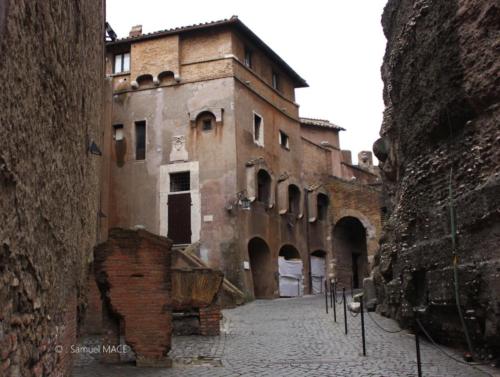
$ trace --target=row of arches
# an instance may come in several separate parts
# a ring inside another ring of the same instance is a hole
[[[309,221],[313,222],[317,220],[326,220],[328,216],[329,197],[326,192],[319,190],[311,191],[306,200],[299,185],[295,180],[288,177],[277,182],[277,197],[275,197],[274,190],[275,192],[274,179],[267,169],[262,166],[256,169],[252,164],[249,168],[247,183],[247,190],[250,200],[263,204],[267,208],[273,208],[276,200],[278,204],[278,210],[280,214],[289,214],[296,218],[301,218],[304,211],[304,206],[307,206],[307,211],[309,215]]]
[[[315,250],[310,254],[311,293],[320,293],[327,275],[327,260],[335,258],[336,262],[334,268],[339,282],[342,286],[357,288],[361,287],[363,278],[368,276],[369,271],[367,251],[366,230],[360,220],[351,216],[347,216],[340,219],[333,228],[333,255],[329,255],[323,250]],[[253,284],[254,298],[274,298],[274,292],[277,286],[280,292],[280,296],[293,296],[302,294],[304,261],[298,249],[290,244],[286,244],[281,247],[278,254],[278,260],[274,259],[270,249],[266,241],[259,237],[253,237],[248,244],[248,253]]]

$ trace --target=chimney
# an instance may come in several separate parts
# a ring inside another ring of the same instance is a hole
[[[343,150],[341,151],[342,157],[342,162],[346,163],[347,164],[352,165],[352,155],[350,150]]]
[[[137,25],[132,27],[129,33],[129,37],[137,37],[141,35],[142,35],[142,25]]]

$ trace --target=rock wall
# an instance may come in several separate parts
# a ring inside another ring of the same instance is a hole
[[[500,345],[500,164],[499,90],[500,85],[498,49],[500,18],[500,5],[496,1],[473,0],[389,0],[381,20],[388,42],[382,70],[386,108],[380,138],[374,145],[374,150],[381,162],[386,197],[384,230],[375,275],[381,312],[408,324],[412,321],[414,305],[428,306],[422,322],[438,340],[463,345],[465,340],[455,304],[449,194],[450,181],[456,216],[459,296],[475,349],[480,353],[485,343],[498,350]]]
[[[0,233],[0,376],[38,376],[67,375],[71,361],[69,347],[76,337],[79,308],[83,306],[82,287],[86,278],[87,266],[96,238],[98,198],[99,157],[87,153],[88,141],[92,139],[99,143],[101,124],[101,93],[103,78],[103,63],[104,13],[102,0],[68,1],[52,1],[2,0],[0,4],[0,116]]]

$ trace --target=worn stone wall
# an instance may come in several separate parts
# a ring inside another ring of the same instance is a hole
[[[75,341],[79,311],[84,301],[82,295],[88,262],[96,237],[98,198],[99,156],[87,154],[88,141],[94,139],[99,146],[103,65],[103,30],[104,20],[103,1],[97,0],[63,2],[55,1],[2,1],[0,7],[0,80],[2,84],[0,95],[0,138],[2,142],[0,159],[0,376],[35,376],[67,375],[71,359],[68,346]],[[55,345],[62,345],[61,353],[57,354]]]
[[[381,163],[385,189],[387,213],[375,277],[378,284],[379,310],[407,324],[413,319],[412,307],[425,305],[428,309],[423,317],[424,324],[437,339],[452,343],[464,343],[464,333],[460,324],[455,303],[449,193],[450,182],[456,216],[459,298],[475,348],[479,351],[485,342],[498,350],[500,343],[500,249],[500,194],[499,67],[498,50],[500,15],[500,5],[493,1],[468,0],[432,1],[389,0],[382,21],[388,43],[382,71],[385,84],[384,97],[386,107],[381,137],[373,147]]]

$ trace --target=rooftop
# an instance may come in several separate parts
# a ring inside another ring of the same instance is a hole
[[[303,125],[317,127],[328,128],[333,129],[339,131],[343,131],[346,129],[344,128],[339,126],[327,120],[322,119],[308,118],[301,117],[299,122]]]
[[[277,54],[239,19],[238,16],[232,16],[231,18],[179,27],[133,36],[122,38],[107,42],[108,46],[139,42],[145,40],[160,38],[164,36],[178,34],[186,32],[201,30],[222,26],[233,26],[244,35],[253,41],[256,45],[267,53],[271,59],[281,66],[284,70],[294,81],[297,87],[307,87],[309,86],[305,80],[297,73]]]

